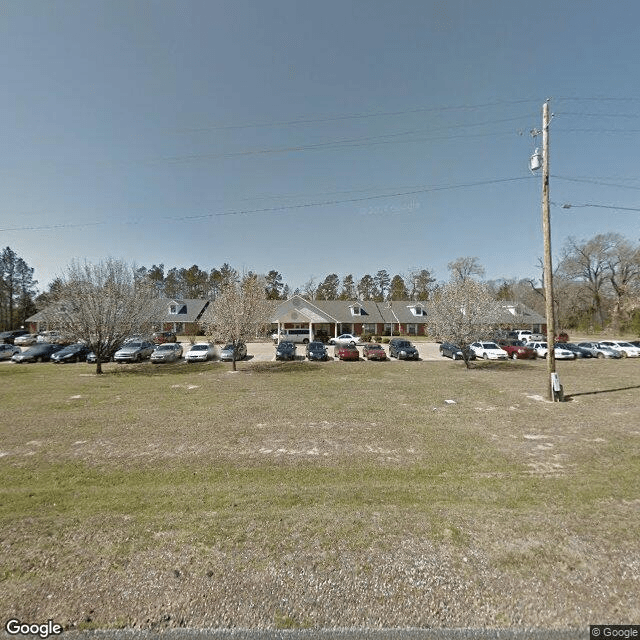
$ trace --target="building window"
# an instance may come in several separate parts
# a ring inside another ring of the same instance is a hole
[[[376,324],[374,323],[363,323],[362,327],[363,333],[368,334],[375,334],[376,332]]]
[[[173,304],[171,304],[169,308],[169,313],[172,314],[177,314],[177,305]]]
[[[408,336],[409,335],[417,335],[417,327],[418,325],[414,323],[408,323],[406,326]]]

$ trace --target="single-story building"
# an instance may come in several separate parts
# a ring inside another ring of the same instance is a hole
[[[427,335],[427,322],[429,310],[429,302],[405,300],[378,302],[374,301],[308,300],[297,294],[285,301],[280,302],[275,306],[271,320],[272,326],[278,333],[285,329],[309,329],[310,339],[335,337],[345,332],[356,335],[367,334],[381,336],[395,334],[410,336]],[[507,328],[526,328],[534,332],[546,330],[545,319],[520,303],[504,302],[504,314],[500,319],[500,324]]]

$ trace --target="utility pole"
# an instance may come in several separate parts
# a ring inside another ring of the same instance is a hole
[[[562,392],[556,372],[555,357],[555,323],[551,243],[550,217],[549,178],[549,99],[543,104],[542,135],[543,150],[542,155],[542,223],[544,246],[544,282],[547,334],[547,385],[548,383],[547,394],[549,400],[561,400]]]

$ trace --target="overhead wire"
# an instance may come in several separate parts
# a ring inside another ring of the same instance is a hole
[[[291,210],[360,202],[442,191],[513,182],[533,179],[532,175],[464,183],[451,185],[431,186],[391,193],[344,199],[338,199],[261,208],[215,212],[186,216],[165,216],[157,217],[158,220],[175,221],[201,220],[210,218],[243,215],[251,215],[281,212]],[[0,228],[0,232],[31,231],[49,230],[59,228],[72,228],[107,224],[106,220],[90,223],[73,223],[58,225],[48,225],[13,227]],[[122,221],[120,224],[131,225],[146,223],[146,220]]]

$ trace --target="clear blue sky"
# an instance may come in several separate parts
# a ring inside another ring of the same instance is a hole
[[[446,264],[459,256],[477,256],[491,278],[538,276],[537,260],[541,256],[540,177],[529,174],[528,159],[535,147],[529,131],[541,125],[541,104],[551,97],[551,201],[640,208],[638,159],[640,139],[640,4],[635,1],[552,1],[304,0],[155,1],[117,0],[0,0],[0,184],[0,246],[10,246],[33,267],[43,288],[74,259],[115,257],[145,265],[218,267],[225,262],[261,273],[276,268],[293,288],[331,273],[360,277],[384,267],[391,274],[429,267],[439,280],[448,277]],[[638,241],[640,212],[601,207],[552,208],[553,250],[557,257],[568,234],[583,238],[612,230]]]

